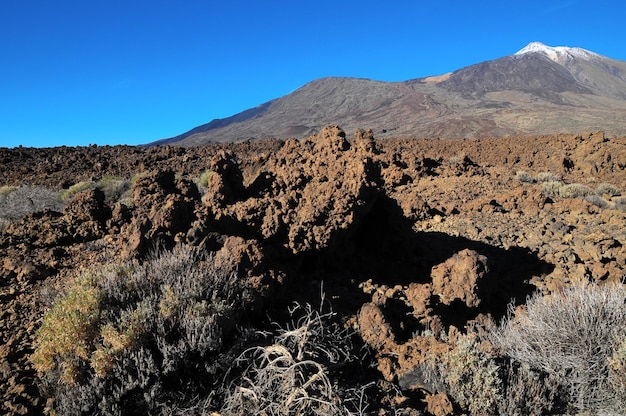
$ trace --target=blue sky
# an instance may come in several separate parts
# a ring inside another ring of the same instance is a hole
[[[386,81],[398,81],[445,73],[471,64],[515,53],[533,40],[552,46],[578,46],[619,60],[626,60],[626,1],[505,1],[327,1],[305,2],[289,1],[93,0],[0,0],[0,147],[29,146],[140,144],[177,135],[215,118],[226,117],[289,93],[316,78],[328,76],[351,76]]]

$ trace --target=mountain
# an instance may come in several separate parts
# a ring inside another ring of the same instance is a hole
[[[401,82],[386,82],[352,78],[323,78],[310,82],[292,93],[227,118],[214,120],[173,138],[160,140],[151,144],[174,144],[189,146],[218,142],[244,141],[270,137],[307,137],[329,124],[337,124],[349,132],[360,127],[372,128],[378,138],[403,136],[433,138],[464,138],[526,134],[575,133],[583,131],[603,130],[612,135],[626,135],[626,62],[609,58],[581,48],[552,47],[533,41],[515,54],[465,67],[451,73]]]

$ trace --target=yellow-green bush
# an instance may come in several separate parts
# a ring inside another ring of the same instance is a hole
[[[85,181],[74,184],[67,189],[65,189],[59,192],[59,198],[63,201],[67,201],[73,198],[77,193],[91,189],[95,187],[95,183],[91,181]]]
[[[94,341],[98,334],[103,302],[105,294],[103,290],[97,286],[94,275],[85,275],[75,280],[69,288],[66,294],[55,303],[51,310],[44,315],[41,327],[38,331],[35,351],[31,358],[36,370],[42,373],[56,369],[60,371],[60,381],[69,384],[74,384],[81,371],[88,365],[94,346]]]
[[[170,396],[187,397],[203,393],[213,378],[232,362],[231,356],[219,358],[233,333],[237,322],[240,288],[233,269],[216,267],[210,257],[196,250],[177,247],[171,251],[156,251],[143,264],[133,263],[91,272],[77,277],[59,297],[45,315],[37,335],[32,361],[44,380],[44,385],[56,397],[55,409],[64,414],[115,414],[120,406],[132,413],[150,413],[162,408]]]
[[[210,170],[205,170],[200,176],[199,181],[199,185],[204,188],[207,188],[209,179],[213,174],[214,172]]]

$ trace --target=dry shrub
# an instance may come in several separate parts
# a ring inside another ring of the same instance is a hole
[[[605,200],[600,196],[596,194],[592,194],[585,197],[584,196],[584,200],[602,209],[607,208],[610,206],[609,202]]]
[[[233,334],[238,317],[237,310],[241,291],[234,270],[215,266],[211,257],[201,252],[178,246],[172,251],[156,251],[142,264],[126,264],[78,277],[45,315],[37,335],[35,351],[32,358],[36,368],[42,375],[47,391],[57,400],[53,408],[61,414],[138,414],[153,413],[170,405],[189,402],[197,395],[202,395],[228,367],[232,360],[227,345]]]
[[[526,183],[534,183],[535,179],[527,172],[522,170],[517,170],[519,171],[516,171],[515,177],[518,181]]]
[[[542,183],[542,192],[548,196],[551,197],[558,197],[560,188],[563,186],[562,182],[558,181],[548,181]]]
[[[0,188],[0,231],[4,228],[12,221],[30,214],[48,209],[58,211],[62,210],[65,204],[58,197],[57,192],[46,188],[25,186],[19,187],[5,187]]]
[[[330,322],[331,313],[323,314],[307,305],[305,308],[298,306],[289,312],[293,315],[304,313],[294,324],[286,328],[279,328],[277,333],[273,338],[274,343],[267,346],[255,346],[244,351],[236,361],[230,373],[237,374],[229,386],[221,412],[224,415],[240,415],[244,414],[267,415],[344,415],[349,413],[344,405],[337,388],[331,381],[331,372],[329,368],[339,366],[352,359],[348,336],[345,330]]]
[[[563,389],[563,399],[578,411],[626,411],[626,394],[623,383],[615,382],[619,375],[624,375],[619,352],[626,338],[626,290],[622,284],[578,284],[547,297],[537,294],[528,299],[525,310],[516,312],[512,309],[500,328],[492,333],[493,341],[505,354],[521,364],[542,371],[555,380]]]
[[[563,198],[579,198],[587,196],[593,194],[593,190],[587,186],[579,183],[573,183],[569,184],[563,185],[559,188],[558,195]]]
[[[551,172],[541,172],[537,174],[536,181],[541,183],[550,182],[560,182],[560,177],[557,175]]]
[[[613,197],[620,196],[621,194],[620,190],[615,186],[609,183],[602,183],[597,186],[595,193],[600,196],[604,195],[608,195],[609,197]]]

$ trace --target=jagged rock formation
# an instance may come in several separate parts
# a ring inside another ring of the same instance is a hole
[[[520,304],[535,289],[548,293],[575,280],[620,281],[626,272],[625,213],[617,196],[604,195],[607,206],[602,208],[582,199],[567,199],[546,195],[541,184],[517,181],[515,171],[550,172],[568,182],[580,182],[594,187],[607,181],[623,191],[626,187],[626,138],[608,138],[602,133],[511,139],[453,140],[374,140],[372,131],[358,129],[351,140],[335,125],[304,141],[272,141],[201,148],[154,148],[0,149],[2,184],[20,184],[22,180],[42,185],[96,178],[112,174],[130,177],[138,173],[128,200],[108,203],[99,189],[77,194],[61,212],[43,211],[12,222],[0,234],[0,386],[2,411],[17,414],[38,413],[46,403],[36,387],[37,376],[29,361],[34,334],[50,293],[80,271],[127,259],[142,259],[155,243],[169,248],[179,243],[203,247],[215,253],[215,262],[235,262],[248,291],[241,307],[257,314],[276,302],[317,298],[322,287],[335,308],[373,350],[379,377],[428,402],[429,409],[451,409],[450,401],[419,375],[426,357],[448,352],[452,346],[422,332],[458,334],[490,317],[503,317],[510,299]],[[207,169],[211,171],[206,190],[199,189],[193,179]]]

